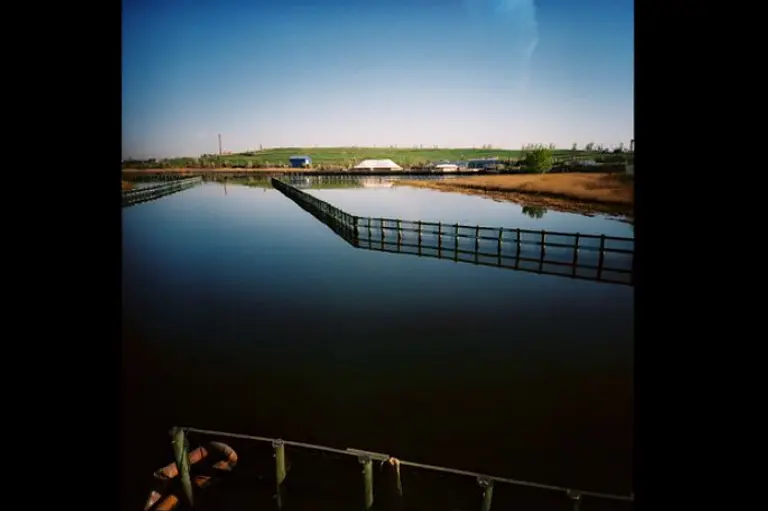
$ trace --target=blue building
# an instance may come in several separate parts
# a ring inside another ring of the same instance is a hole
[[[473,159],[468,161],[468,169],[475,169],[479,170],[482,169],[486,170],[495,169],[499,161],[497,156],[492,158]]]
[[[311,163],[311,158],[308,156],[291,156],[289,159],[292,168],[300,168],[309,167]]]

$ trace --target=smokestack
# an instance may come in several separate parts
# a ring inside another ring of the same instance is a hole
[[[219,155],[223,154],[222,153],[221,135],[222,134],[218,134],[218,139],[219,151]]]

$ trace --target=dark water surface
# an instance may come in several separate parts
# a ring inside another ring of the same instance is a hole
[[[632,475],[633,288],[629,287],[356,249],[274,189],[208,183],[183,192],[123,210],[123,411],[128,424],[123,432],[136,446],[124,452],[125,471],[143,473],[127,491],[143,492],[141,483],[169,458],[167,430],[177,424],[391,453],[405,459],[590,490],[630,493]],[[308,190],[351,213],[427,220],[631,236],[631,226],[612,220],[550,212],[537,219],[523,213],[522,207],[475,197],[406,188],[380,189]]]

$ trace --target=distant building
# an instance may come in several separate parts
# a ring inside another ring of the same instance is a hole
[[[499,163],[498,157],[494,157],[492,158],[474,159],[467,161],[467,167],[472,170],[489,169],[496,169],[496,167]]]
[[[378,170],[382,171],[391,170],[399,171],[404,169],[398,165],[390,159],[376,160],[372,159],[364,160],[354,167],[355,170],[366,170],[373,171]]]
[[[292,168],[303,168],[311,166],[311,158],[308,156],[291,156],[289,159]]]
[[[449,163],[442,163],[434,166],[434,169],[438,171],[447,172],[457,172],[458,170],[458,165]]]

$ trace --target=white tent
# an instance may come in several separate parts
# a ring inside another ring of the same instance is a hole
[[[395,163],[390,159],[377,160],[371,159],[364,160],[354,167],[354,169],[361,170],[403,170],[403,168]]]

